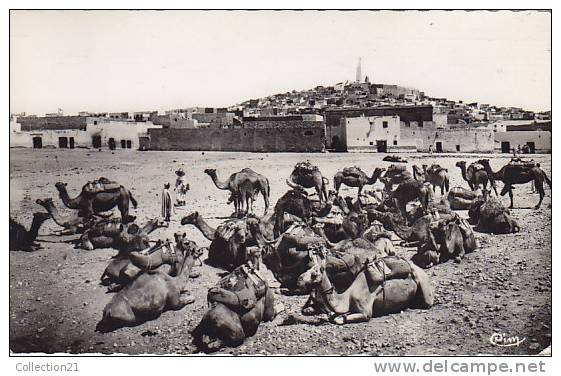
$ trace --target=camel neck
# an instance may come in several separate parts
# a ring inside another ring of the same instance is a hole
[[[69,197],[68,193],[65,187],[64,187],[59,190],[59,195],[64,204],[69,208],[74,209],[78,209],[79,203],[79,196],[73,199]]]
[[[172,277],[176,283],[180,290],[184,289],[188,282],[190,273],[192,268],[194,264],[194,258],[192,254],[188,254],[185,258],[183,263],[176,277]]]
[[[229,188],[227,183],[225,182],[221,182],[218,177],[216,173],[214,173],[210,175],[213,182],[218,189],[225,190]]]
[[[334,291],[334,288],[325,271],[324,271],[320,285],[316,289],[316,293],[321,296],[328,309],[333,312],[337,314],[343,314],[349,312],[349,301],[348,296],[350,288],[341,294]]]
[[[39,229],[44,221],[42,219],[36,218],[34,217],[29,231],[28,232],[29,237],[30,241],[31,241],[35,240],[38,234]]]
[[[461,166],[457,166],[460,168],[461,172],[462,178],[467,181],[466,166],[464,165],[459,165]]]
[[[208,240],[212,241],[215,237],[215,233],[216,229],[211,227],[204,219],[204,218],[199,215],[199,217],[198,215],[194,224]]]
[[[47,211],[51,216],[53,218],[54,222],[60,226],[63,226],[65,223],[65,218],[62,217],[53,203],[49,203],[51,204],[44,205],[44,206]]]

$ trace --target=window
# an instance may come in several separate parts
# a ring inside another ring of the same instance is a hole
[[[385,128],[388,128],[388,122],[387,121],[383,121],[382,125],[384,129]]]
[[[369,145],[373,145],[373,144],[372,140],[370,143],[369,141]]]
[[[397,140],[393,140],[393,145],[396,146],[398,145],[398,141]]]
[[[418,123],[418,128],[423,128],[423,122],[421,121],[419,122]]]
[[[98,120],[94,121],[94,125],[97,125],[97,121]]]

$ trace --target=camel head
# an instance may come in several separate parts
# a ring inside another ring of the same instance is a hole
[[[459,161],[455,163],[456,167],[463,168],[465,168],[466,164],[466,161]]]
[[[194,224],[196,223],[199,216],[199,213],[196,211],[189,214],[181,219],[181,225]]]
[[[485,170],[491,169],[490,168],[490,163],[489,159],[481,159],[476,162],[480,164],[485,168]]]
[[[372,179],[376,178],[376,179],[382,176],[386,170],[386,168],[384,168],[376,167],[373,172],[372,175]]]
[[[59,182],[57,182],[56,181],[55,186],[59,192],[65,191],[67,186],[67,183]]]
[[[296,285],[297,289],[301,291],[309,291],[316,287],[321,283],[326,267],[326,259],[327,251],[324,245],[314,245],[308,252],[308,257],[311,265],[308,270],[303,273],[298,277]]]
[[[198,258],[202,256],[204,248],[198,246],[195,242],[188,239],[185,232],[183,234],[179,233],[175,233],[174,236],[176,243],[176,247],[183,252],[184,256],[187,257],[190,255],[194,258]]]
[[[216,176],[216,169],[205,169],[204,172],[206,174],[212,177],[212,176]]]
[[[47,198],[45,199],[38,199],[37,198],[36,203],[44,207],[50,206],[53,205],[53,201],[52,198]]]

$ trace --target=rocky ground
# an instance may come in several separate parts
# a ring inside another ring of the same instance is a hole
[[[256,335],[239,347],[221,351],[232,354],[338,354],[413,355],[536,354],[551,343],[551,193],[548,187],[541,210],[532,210],[539,197],[530,193],[530,183],[515,188],[515,209],[511,212],[521,225],[521,233],[506,235],[489,235],[476,233],[482,247],[466,257],[461,264],[445,263],[429,270],[436,292],[436,304],[430,310],[407,310],[401,313],[373,319],[367,323],[336,326],[327,322],[320,325],[281,325],[286,315],[298,313],[307,297],[275,295],[284,304],[285,310],[275,322],[261,325]],[[49,220],[39,232],[44,249],[33,253],[10,252],[10,349],[14,352],[74,353],[185,354],[196,352],[190,332],[200,320],[206,308],[206,292],[219,278],[220,270],[208,266],[200,267],[202,276],[190,282],[197,301],[179,311],[164,313],[157,319],[132,328],[124,328],[105,334],[94,332],[105,306],[111,297],[98,279],[115,250],[105,249],[91,251],[75,250],[71,244],[62,242],[70,238],[51,235],[58,227]],[[116,180],[130,188],[140,207],[132,212],[141,223],[160,214],[160,193],[165,182],[173,183],[177,167],[183,165],[191,186],[187,209],[177,210],[170,228],[157,230],[152,237],[158,239],[172,238],[174,232],[181,230],[203,247],[209,243],[194,227],[179,225],[181,217],[196,209],[216,226],[234,209],[226,204],[228,192],[218,190],[203,172],[204,168],[216,168],[220,179],[246,166],[268,176],[271,183],[271,202],[275,202],[287,189],[285,181],[296,162],[306,158],[318,165],[325,176],[332,177],[337,170],[346,166],[357,165],[370,173],[374,167],[390,165],[375,154],[279,154],[117,151],[10,149],[10,216],[29,227],[33,212],[44,210],[34,202],[38,198],[52,197],[58,207],[63,208],[54,185],[57,181],[67,182],[71,198],[78,194],[84,182],[103,176]],[[404,155],[412,164],[438,163],[450,169],[451,184],[467,187],[454,163],[462,158],[469,162],[484,156],[466,155]],[[495,333],[527,339],[518,347],[497,347],[488,340]],[[487,155],[496,171],[510,159],[501,155]],[[535,155],[547,174],[551,175],[551,155]],[[414,250],[399,248],[399,254],[410,257]],[[257,214],[262,212],[263,204],[261,199],[256,206]],[[356,194],[356,189],[344,189],[341,193]],[[508,198],[502,197],[503,202],[508,205]]]

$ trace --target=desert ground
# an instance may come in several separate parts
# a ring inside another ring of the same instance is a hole
[[[536,354],[551,343],[551,191],[546,187],[546,197],[539,211],[531,209],[538,201],[538,194],[531,194],[531,184],[524,184],[515,188],[515,207],[511,212],[522,228],[518,234],[492,235],[475,233],[482,247],[469,255],[459,264],[448,262],[427,270],[436,290],[436,304],[429,310],[406,310],[400,313],[372,319],[368,322],[339,326],[326,322],[320,325],[283,325],[283,318],[299,312],[307,297],[274,295],[286,308],[274,322],[262,324],[256,334],[239,347],[223,349],[218,354],[325,354],[415,355]],[[222,271],[206,265],[198,268],[203,275],[190,281],[190,291],[196,298],[195,302],[178,311],[168,311],[156,319],[135,327],[122,328],[104,335],[94,330],[111,295],[98,283],[103,270],[116,251],[111,249],[88,251],[74,249],[66,237],[53,236],[58,226],[50,219],[41,229],[39,239],[44,248],[35,252],[10,252],[10,350],[15,353],[69,353],[190,354],[196,352],[190,332],[199,322],[207,306],[206,291],[217,282]],[[271,184],[271,200],[273,204],[289,187],[284,183],[296,162],[306,159],[319,166],[323,174],[331,180],[336,171],[346,166],[358,165],[369,174],[376,167],[387,167],[389,163],[381,161],[383,155],[360,153],[292,154],[271,154],[200,152],[164,152],[73,150],[50,150],[10,149],[10,216],[29,228],[33,212],[45,210],[35,203],[35,199],[52,197],[59,209],[64,209],[54,185],[58,181],[67,182],[70,197],[77,196],[84,182],[104,176],[117,181],[129,188],[139,203],[138,210],[131,210],[140,224],[160,214],[160,193],[165,182],[174,183],[176,169],[183,165],[191,188],[186,207],[175,212],[170,228],[155,230],[151,239],[172,239],[175,231],[182,231],[203,247],[210,243],[193,227],[180,225],[181,217],[196,209],[215,227],[233,212],[233,206],[225,204],[229,193],[217,189],[203,170],[216,167],[220,179],[247,166],[267,176]],[[490,158],[492,167],[497,170],[509,160],[509,155],[405,155],[410,172],[412,164],[437,163],[448,168],[452,186],[467,186],[455,164],[459,160],[473,161],[483,157]],[[495,333],[526,339],[519,346],[497,347],[488,340]],[[551,155],[533,155],[547,173],[551,177]],[[409,258],[415,250],[398,247],[398,254]],[[261,196],[255,205],[256,213],[260,215],[264,208]],[[341,194],[356,195],[356,190],[343,186]],[[278,286],[270,273],[265,272],[273,287]],[[508,206],[508,195],[500,199]]]

